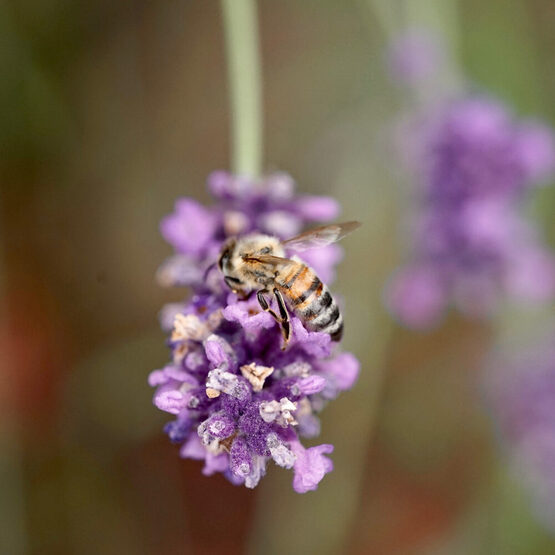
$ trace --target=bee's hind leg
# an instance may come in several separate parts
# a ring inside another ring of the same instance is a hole
[[[282,331],[284,339],[283,349],[286,348],[290,338],[291,333],[289,313],[288,312],[282,295],[280,291],[276,288],[274,288],[273,292],[276,298],[278,304],[281,320]]]
[[[257,298],[260,305],[263,310],[270,313],[273,318],[279,323],[281,324],[282,320],[274,310],[270,308],[269,304],[264,296],[264,294],[269,292],[266,290],[261,290],[257,292]]]
[[[285,349],[290,337],[290,328],[289,315],[286,309],[281,293],[276,289],[273,290],[274,294],[277,300],[280,316],[272,309],[270,307],[264,295],[264,294],[269,292],[266,290],[261,290],[257,292],[257,298],[260,305],[263,310],[270,313],[275,320],[280,325],[282,334],[284,340],[284,344],[283,348]]]

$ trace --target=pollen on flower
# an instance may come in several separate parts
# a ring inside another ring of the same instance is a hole
[[[312,223],[336,218],[338,204],[331,198],[295,196],[293,180],[284,174],[275,174],[257,182],[217,171],[209,179],[209,188],[216,201],[213,206],[205,207],[190,199],[178,199],[174,213],[162,220],[161,233],[177,252],[163,264],[158,276],[163,285],[185,285],[191,288],[193,296],[187,301],[166,306],[160,316],[163,329],[169,332],[170,364],[151,373],[148,384],[156,388],[153,403],[174,418],[164,428],[172,442],[180,443],[180,456],[204,461],[203,475],[209,476],[220,471],[233,483],[254,489],[265,474],[269,462],[294,471],[294,491],[303,492],[314,489],[333,464],[322,454],[331,452],[332,446],[326,444],[304,450],[300,437],[316,437],[320,429],[317,412],[341,391],[352,387],[359,365],[351,354],[331,352],[330,335],[306,330],[299,318],[291,317],[292,338],[288,349],[282,350],[281,332],[269,313],[261,310],[255,295],[241,299],[230,292],[217,266],[222,245],[230,236],[259,232],[286,239]],[[327,281],[340,257],[340,247],[333,246],[306,253],[300,260],[310,265],[321,278]]]
[[[199,319],[196,315],[192,314],[185,315],[183,314],[176,314],[174,321],[174,326],[170,341],[178,341],[189,340],[200,341],[206,337],[209,333],[208,326]]]
[[[257,392],[262,390],[265,380],[269,376],[273,373],[274,369],[273,367],[268,367],[257,364],[253,362],[249,364],[241,366],[241,372],[245,378],[249,381],[252,387],[253,391]]]
[[[172,354],[173,362],[176,364],[180,364],[188,353],[188,347],[187,343],[183,342],[182,343],[178,343],[175,347]]]
[[[207,396],[212,399],[216,398],[220,396],[220,392],[219,390],[208,387],[207,387],[205,391]]]

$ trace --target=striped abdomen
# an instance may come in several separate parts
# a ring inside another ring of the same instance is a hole
[[[313,270],[304,264],[300,263],[292,268],[284,271],[282,275],[277,276],[275,280],[276,286],[288,300],[288,303],[295,313],[306,325],[310,330],[329,333],[334,341],[340,341],[343,330],[343,319],[338,307],[325,284],[323,284]]]

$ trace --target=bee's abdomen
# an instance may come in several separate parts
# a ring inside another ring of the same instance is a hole
[[[338,307],[329,290],[309,267],[302,265],[289,279],[283,283],[282,287],[290,303],[291,307],[303,322],[312,330],[330,334],[332,339],[336,341],[340,341],[343,330],[343,319]]]
[[[332,339],[336,341],[340,341],[343,330],[343,319],[339,309],[328,288],[320,282],[320,293],[314,295],[308,300],[296,307],[296,311],[299,315],[307,324],[310,329],[330,334]]]

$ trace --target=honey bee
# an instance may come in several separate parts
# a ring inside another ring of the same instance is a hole
[[[327,286],[322,282],[311,268],[294,255],[291,259],[284,256],[287,248],[299,251],[326,246],[339,240],[360,226],[360,222],[347,222],[318,227],[281,242],[277,237],[261,234],[255,234],[228,239],[222,248],[218,263],[226,283],[232,291],[244,297],[256,289],[258,302],[263,310],[269,312],[281,327],[284,342],[283,349],[287,346],[291,332],[288,307],[301,320],[309,330],[328,333],[333,341],[340,341],[343,331],[343,319],[338,307]],[[265,295],[274,295],[276,299],[279,315],[270,306]]]

